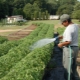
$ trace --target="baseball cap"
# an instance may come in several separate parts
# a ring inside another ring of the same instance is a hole
[[[64,14],[60,16],[60,22],[62,23],[67,20],[70,19],[71,19],[69,15],[68,14]]]

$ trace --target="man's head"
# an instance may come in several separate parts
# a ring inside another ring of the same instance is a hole
[[[60,23],[61,21],[62,25],[66,26],[70,25],[68,24],[71,23],[71,18],[68,14],[64,14],[60,16]]]

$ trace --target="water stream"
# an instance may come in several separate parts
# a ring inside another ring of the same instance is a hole
[[[54,38],[48,38],[42,39],[36,42],[32,45],[30,47],[31,50],[34,50],[35,48],[39,48],[44,46],[55,41],[58,37]]]

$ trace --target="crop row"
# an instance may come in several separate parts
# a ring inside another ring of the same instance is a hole
[[[24,58],[16,64],[14,64],[16,65],[12,67],[7,75],[0,79],[3,80],[41,80],[44,72],[44,69],[50,58],[50,55],[53,47],[50,45],[48,45],[42,48],[38,49],[37,49],[33,51],[26,56],[24,57],[26,58]]]
[[[0,56],[2,56],[8,53],[9,50],[21,44],[22,43],[24,43],[22,42],[26,40],[24,39],[33,39],[34,37],[35,36],[39,33],[36,31],[41,30],[41,26],[45,24],[41,24],[39,28],[34,31],[36,32],[31,32],[33,33],[29,36],[17,41],[7,41],[2,44],[0,44]]]
[[[24,41],[18,45],[18,46],[11,49],[9,51],[7,54],[1,57],[0,58],[0,65],[1,63],[0,68],[0,78],[4,77],[7,73],[8,74],[11,68],[15,66],[13,65],[16,65],[21,59],[25,59],[23,58],[28,55],[30,53],[29,46],[36,41],[40,39],[45,37],[46,34],[49,34],[47,33],[49,28],[52,27],[53,29],[53,27],[48,25],[48,26],[44,24],[40,24],[42,25],[38,26],[36,30],[30,34],[31,35],[21,40]],[[51,30],[53,30],[52,28]]]
[[[2,44],[0,44],[0,57],[6,54],[7,54],[10,49],[15,47],[19,45],[19,41],[7,41]]]

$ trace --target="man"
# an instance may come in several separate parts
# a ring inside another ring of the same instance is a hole
[[[62,48],[63,46],[63,65],[66,71],[65,74],[66,74],[65,79],[67,80],[69,71],[68,72],[69,67],[70,63],[69,65],[70,59],[69,61],[70,55],[70,49],[71,48],[72,61],[71,68],[71,73],[72,75],[71,76],[72,80],[78,80],[77,77],[78,76],[76,72],[77,67],[76,63],[76,59],[78,54],[78,32],[79,28],[77,24],[75,24],[71,21],[71,17],[67,14],[63,14],[60,18],[60,20],[63,26],[67,27],[66,28],[63,34],[63,36],[59,36],[59,39],[63,39],[62,43],[60,43],[59,42],[58,47]],[[69,49],[69,45],[70,47]]]

